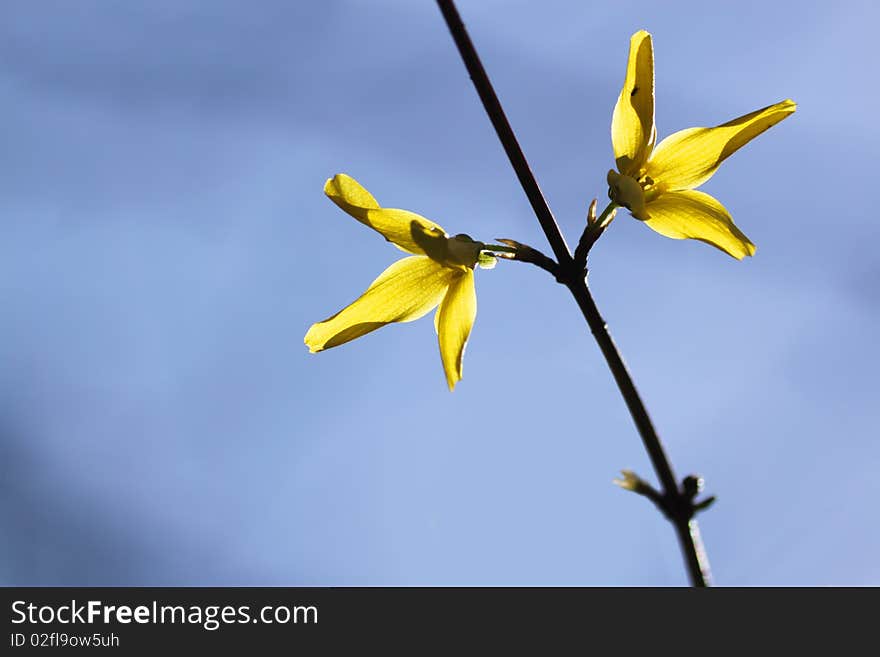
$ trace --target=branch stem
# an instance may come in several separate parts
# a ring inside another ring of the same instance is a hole
[[[453,0],[436,0],[478,94],[558,262],[563,282],[571,292],[581,310],[598,345],[603,354],[629,410],[662,487],[665,513],[675,527],[684,556],[692,586],[707,586],[710,582],[709,565],[694,515],[694,503],[678,485],[671,465],[639,394],[590,292],[583,269],[578,267],[521,149],[457,10]],[[614,209],[610,205],[603,214],[603,218]]]

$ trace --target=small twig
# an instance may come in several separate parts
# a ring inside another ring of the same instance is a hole
[[[541,252],[529,246],[511,239],[499,238],[495,240],[513,248],[513,252],[504,252],[494,254],[499,258],[519,261],[533,264],[550,273],[560,283],[565,283],[559,264]]]
[[[598,218],[596,216],[597,199],[593,199],[589,207],[587,222],[574,253],[574,259],[576,266],[580,269],[586,270],[588,257],[593,245],[597,242],[616,215],[617,206],[613,202],[609,204]]]
[[[624,489],[645,497],[652,501],[657,507],[663,510],[663,495],[648,483],[639,477],[634,471],[621,469],[622,479],[614,479],[613,483]]]

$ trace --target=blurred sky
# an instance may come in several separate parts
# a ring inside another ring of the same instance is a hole
[[[0,326],[0,584],[24,585],[680,585],[687,581],[672,529],[648,502],[610,484],[622,467],[654,476],[611,376],[568,292],[530,264],[506,263],[477,274],[479,313],[456,392],[446,390],[431,319],[386,328],[338,349],[310,356],[301,341],[308,326],[345,306],[401,253],[336,208],[321,194],[325,178],[342,171],[360,180],[385,206],[408,208],[480,240],[511,237],[549,251],[433,2],[262,2],[5,0],[0,7],[0,281],[4,319]],[[880,585],[877,368],[880,355],[880,228],[875,207],[878,7],[873,2],[513,2],[461,0],[458,6],[569,244],[580,235],[589,199],[606,195],[605,174],[613,163],[609,127],[632,32],[644,27],[654,34],[659,137],[692,125],[713,125],[790,96],[799,111],[727,161],[703,189],[719,197],[758,247],[756,257],[739,263],[703,243],[666,240],[622,213],[593,252],[592,288],[680,474],[699,472],[719,502],[700,518],[716,581],[722,585]]]

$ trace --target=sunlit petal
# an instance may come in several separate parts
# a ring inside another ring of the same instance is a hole
[[[618,169],[623,174],[635,173],[644,163],[650,153],[656,137],[654,118],[654,71],[652,41],[649,33],[643,30],[632,35],[625,81],[614,109],[612,120],[612,142]]]
[[[355,180],[346,174],[337,174],[325,183],[324,192],[334,203],[354,218],[382,234],[386,239],[406,252],[422,255],[426,253],[413,236],[413,230],[445,234],[442,228],[433,222],[415,213],[406,210],[382,208],[373,196]]]
[[[448,386],[451,391],[462,377],[462,360],[467,341],[476,317],[477,307],[473,269],[458,274],[451,284],[437,312],[435,323],[438,332],[440,352]]]
[[[449,285],[462,271],[444,267],[424,256],[411,256],[395,262],[383,272],[357,300],[333,316],[312,326],[307,333],[304,340],[312,353],[337,346],[362,336],[389,323],[413,321],[425,315],[441,301]]]
[[[678,239],[696,239],[710,244],[738,259],[753,255],[756,249],[752,243],[734,224],[730,215],[721,203],[711,196],[699,191],[666,192],[647,204],[649,218],[645,223],[655,231],[667,237]]]
[[[790,100],[785,100],[713,128],[690,128],[673,134],[661,141],[654,150],[647,164],[646,172],[660,190],[677,190],[694,189],[709,179],[725,159],[761,133],[784,119],[796,110],[796,104]]]

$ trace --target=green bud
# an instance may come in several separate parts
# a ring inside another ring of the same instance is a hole
[[[492,254],[480,251],[477,263],[481,269],[492,269],[496,266],[497,262],[497,258]]]

